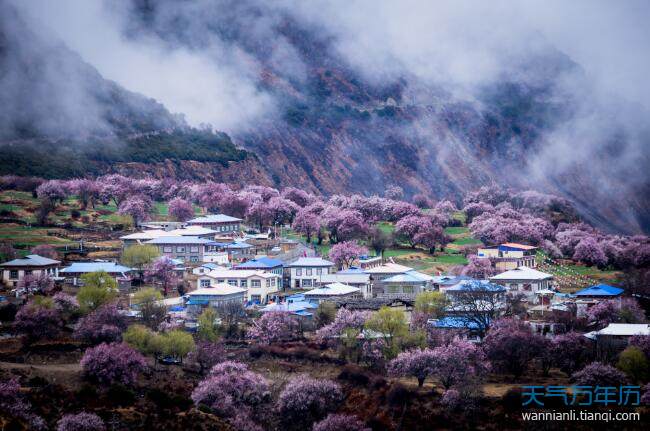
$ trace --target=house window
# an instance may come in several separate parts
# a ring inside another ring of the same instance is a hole
[[[247,280],[243,279],[241,280],[240,281],[240,287],[242,287],[246,288],[247,286]]]
[[[17,279],[18,277],[18,270],[10,270],[10,278],[13,279]]]
[[[251,295],[251,301],[256,303],[260,303],[261,301],[261,295]]]
[[[261,281],[259,280],[251,280],[251,287],[254,288],[260,288],[261,286]]]
[[[218,278],[217,283],[225,283],[225,279],[219,279]]]
[[[200,282],[200,287],[210,287],[210,280],[208,279],[201,279]]]
[[[30,275],[34,272],[32,270],[25,270],[25,275]]]
[[[185,251],[185,246],[177,246],[176,248],[176,252],[179,253],[184,253]]]
[[[269,288],[271,284],[270,285],[270,281],[272,280],[268,279],[266,281],[266,287]]]
[[[527,283],[523,285],[523,290],[526,291],[531,291],[532,287],[533,286],[529,283]]]
[[[302,269],[300,268],[296,268],[296,276],[302,276]]]
[[[317,275],[322,275],[322,268],[317,268],[317,273],[316,271]]]
[[[172,253],[173,249],[171,246],[166,246],[164,247],[163,248],[163,252],[166,253]]]
[[[197,256],[190,256],[190,262],[194,262],[195,263],[199,261],[199,257]]]
[[[402,293],[406,293],[410,294],[414,293],[414,287],[412,286],[403,286],[402,291],[404,292]]]
[[[514,283],[511,283],[510,285],[510,289],[513,290],[518,290],[518,284]]]
[[[276,283],[276,279],[274,278],[272,279],[271,280],[271,286],[275,287]]]
[[[199,251],[199,247],[197,246],[191,246],[190,248],[190,252],[194,253],[198,253]]]
[[[237,280],[235,279],[229,279],[228,282],[229,285],[233,286],[237,286]]]
[[[388,286],[387,290],[389,294],[390,293],[398,293],[398,286]]]
[[[303,281],[303,287],[311,287],[312,285],[312,280],[310,279],[306,279],[304,280]]]
[[[306,270],[306,274],[307,276],[311,276],[312,274],[312,268],[307,268]]]

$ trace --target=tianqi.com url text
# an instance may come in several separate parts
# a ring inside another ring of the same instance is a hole
[[[640,421],[640,412],[614,412],[610,411],[602,412],[597,412],[581,410],[571,410],[569,411],[560,411],[522,412],[522,419],[525,421],[600,421],[604,422],[627,421]]]

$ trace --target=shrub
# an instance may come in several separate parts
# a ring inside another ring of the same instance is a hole
[[[267,312],[253,322],[247,333],[248,338],[263,344],[269,344],[280,341],[295,339],[300,335],[300,324],[296,318],[285,312]]]
[[[218,414],[236,422],[240,420],[245,422],[249,425],[255,425],[250,418],[250,408],[259,404],[267,398],[268,384],[264,377],[249,370],[245,364],[227,361],[214,366],[208,377],[199,383],[192,393],[191,397],[197,407],[205,406]]]
[[[225,352],[223,346],[220,344],[207,341],[201,341],[197,343],[195,350],[188,355],[188,361],[197,363],[199,365],[201,374],[205,373],[205,370],[210,369],[215,365],[223,360]]]
[[[124,317],[120,315],[115,304],[105,304],[90,313],[86,316],[79,320],[75,329],[74,336],[79,339],[90,344],[98,344],[104,342],[110,343],[111,342],[120,341],[122,333],[126,327],[126,322]]]
[[[29,340],[33,340],[45,338],[53,338],[58,334],[63,324],[59,311],[54,307],[54,303],[50,298],[46,298],[35,296],[25,305],[18,310],[15,317],[15,328],[26,335]]]
[[[277,405],[281,414],[286,421],[307,425],[316,420],[322,419],[326,414],[334,410],[343,399],[343,394],[338,384],[328,380],[318,380],[302,375],[289,381],[280,394]]]
[[[362,421],[355,416],[342,414],[329,414],[326,418],[313,425],[313,431],[370,431],[370,428],[366,427]]]
[[[63,416],[57,423],[57,431],[103,431],[106,429],[103,421],[100,417],[92,413],[83,412],[76,414],[68,414]]]
[[[86,376],[103,384],[109,384],[120,383],[126,385],[130,385],[134,384],[139,373],[147,368],[147,364],[145,358],[126,344],[124,343],[117,343],[109,344],[103,343],[97,346],[87,349],[82,358],[80,364]]]
[[[611,366],[598,362],[593,362],[572,375],[572,379],[577,385],[590,386],[618,386],[623,385],[626,381],[626,377],[622,372]]]
[[[96,309],[103,305],[112,301],[117,297],[118,292],[117,283],[114,278],[104,271],[97,271],[88,274],[84,274],[81,278],[83,285],[79,290],[77,294],[77,298],[82,312],[86,313]]]
[[[650,365],[645,355],[639,348],[633,346],[629,346],[620,354],[617,366],[617,368],[622,371],[628,376],[630,380],[636,383],[648,381],[647,380],[649,376]]]

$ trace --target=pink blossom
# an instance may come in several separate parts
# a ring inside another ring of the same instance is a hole
[[[296,232],[306,235],[307,242],[311,242],[312,235],[319,231],[321,224],[319,216],[313,213],[306,209],[298,211],[295,217],[292,227]]]
[[[314,424],[312,431],[370,431],[370,428],[366,427],[364,423],[355,416],[342,414],[329,414],[326,418]]]
[[[278,409],[285,421],[300,423],[306,425],[322,418],[328,413],[334,410],[343,399],[343,394],[339,385],[329,380],[321,380],[313,379],[305,375],[301,375],[290,380],[280,394],[277,403]]]
[[[583,386],[613,386],[618,387],[626,383],[626,379],[625,374],[613,367],[599,362],[593,362],[572,375],[571,379],[575,384]]]
[[[289,340],[297,338],[300,334],[300,325],[297,319],[287,312],[271,311],[263,314],[260,318],[256,319],[248,330],[247,335],[248,338],[262,344],[269,344],[284,340]]]
[[[359,245],[353,241],[345,241],[336,244],[331,247],[328,254],[329,258],[333,260],[339,267],[348,267],[352,265],[352,263],[362,255],[366,255],[368,252],[367,248]]]
[[[169,208],[168,210],[169,214],[174,220],[183,222],[191,219],[194,215],[194,210],[191,203],[188,201],[178,197],[173,199],[169,203]]]
[[[121,340],[121,335],[127,326],[125,318],[119,314],[116,304],[105,304],[79,320],[76,326],[74,333],[75,338],[82,340],[87,343],[94,344],[105,342],[109,343]]]
[[[63,416],[57,423],[57,431],[104,431],[106,428],[104,422],[100,417],[92,413],[83,412],[76,414],[68,414]]]
[[[126,385],[131,385],[135,383],[139,373],[143,371],[148,367],[145,358],[139,353],[124,343],[117,343],[109,344],[103,343],[97,346],[87,349],[84,354],[80,362],[83,371],[86,376],[99,382],[108,385],[116,383],[120,383]]]

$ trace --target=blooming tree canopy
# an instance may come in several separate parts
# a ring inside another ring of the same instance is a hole
[[[370,428],[366,427],[364,423],[355,416],[343,414],[329,414],[326,418],[314,424],[312,431],[370,431]]]
[[[290,380],[279,395],[277,406],[280,413],[286,421],[304,424],[309,424],[316,420],[322,419],[326,414],[334,410],[343,399],[343,394],[339,385],[331,381],[314,379],[304,375],[301,375]]]
[[[271,311],[263,314],[260,318],[256,319],[248,330],[247,337],[260,343],[265,344],[269,344],[280,341],[294,339],[300,335],[300,324],[297,319],[287,312],[275,311]]]
[[[86,350],[80,362],[83,371],[86,376],[103,384],[109,384],[120,383],[128,386],[134,384],[140,372],[144,371],[148,367],[144,357],[125,343],[115,343],[109,344],[103,343],[95,347],[92,347]]]
[[[178,197],[176,197],[169,202],[168,210],[169,214],[174,220],[183,222],[191,219],[194,215],[194,210],[192,206],[191,202]]]
[[[359,245],[354,241],[343,241],[332,246],[329,251],[328,256],[336,263],[339,268],[345,268],[351,266],[354,261],[362,255],[366,255],[369,251],[364,247]]]
[[[57,423],[57,431],[105,431],[106,428],[104,422],[100,417],[93,413],[82,412],[75,414],[65,414]]]

